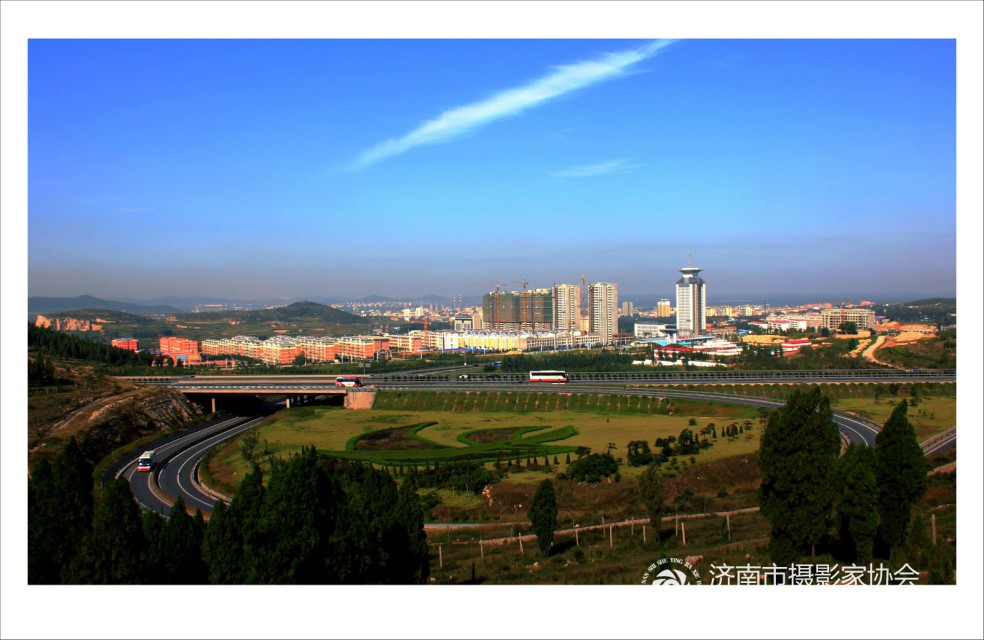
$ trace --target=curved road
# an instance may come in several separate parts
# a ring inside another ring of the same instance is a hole
[[[135,498],[141,505],[165,516],[169,514],[171,505],[177,496],[181,495],[188,506],[210,512],[216,500],[201,489],[197,481],[192,479],[194,466],[209,448],[261,422],[261,417],[234,417],[203,430],[177,438],[155,448],[157,461],[154,470],[148,473],[136,471],[136,458],[123,467],[117,475],[128,480]]]

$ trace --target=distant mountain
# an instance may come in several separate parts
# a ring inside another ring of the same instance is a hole
[[[398,300],[393,298],[383,296],[375,295],[369,295],[364,297],[353,300],[351,302],[368,303],[385,303],[398,302]]]
[[[148,305],[114,301],[102,299],[87,295],[83,295],[70,298],[33,296],[28,298],[28,314],[32,318],[37,315],[47,315],[69,311],[84,310],[103,310],[120,311],[142,316],[147,316],[159,314],[167,314],[180,313],[181,309],[173,306],[165,305]]]
[[[905,306],[916,307],[956,307],[956,298],[948,298],[938,297],[936,298],[931,298],[913,301],[905,303]]]
[[[364,320],[360,317],[332,307],[309,301],[303,301],[284,306],[266,309],[249,311],[222,311],[188,314],[184,314],[180,317],[189,321],[200,321],[209,316],[238,319],[244,322],[289,322],[303,320],[316,320],[332,324],[363,324]]]

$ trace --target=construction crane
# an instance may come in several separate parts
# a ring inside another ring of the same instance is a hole
[[[525,278],[521,280],[513,280],[512,282],[524,285],[521,294],[522,316],[522,321],[521,328],[527,328],[527,312],[529,296],[528,297],[527,288],[528,282]]]
[[[491,283],[468,283],[467,286],[495,287],[495,292],[492,305],[492,315],[491,324],[493,329],[498,329],[498,310],[500,303],[500,296],[501,286],[499,282],[493,282]]]

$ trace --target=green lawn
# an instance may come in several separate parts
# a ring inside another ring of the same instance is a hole
[[[391,411],[382,410],[350,411],[335,407],[296,407],[278,413],[257,429],[262,449],[271,455],[285,457],[311,444],[324,453],[333,452],[339,456],[380,462],[402,460],[412,463],[468,454],[494,460],[499,449],[505,452],[505,457],[548,456],[551,464],[555,455],[563,465],[568,452],[581,445],[597,453],[608,451],[609,442],[614,444],[613,455],[623,458],[629,441],[644,440],[652,447],[656,438],[678,435],[684,429],[698,430],[713,422],[720,432],[725,425],[743,420],[696,415],[697,426],[689,425],[690,415],[625,415],[569,410],[532,413],[525,412]],[[406,431],[415,438],[445,447],[402,451],[357,450],[354,443],[364,434],[402,427],[417,427]],[[212,476],[228,486],[235,486],[248,469],[239,452],[237,439],[217,449],[209,463]],[[729,439],[722,436],[711,440],[715,445],[696,455],[697,463],[757,451],[760,428],[756,427],[753,432]],[[469,433],[487,433],[495,429],[511,430],[508,438],[486,442],[469,441]],[[625,474],[632,476],[637,471],[623,466]],[[690,464],[688,455],[679,463]]]

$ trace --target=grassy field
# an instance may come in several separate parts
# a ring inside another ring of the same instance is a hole
[[[494,410],[459,410],[457,405],[434,394],[419,394],[434,396],[419,404],[448,407],[445,411],[374,409],[370,411],[349,411],[335,407],[297,407],[279,412],[257,429],[265,455],[285,457],[311,444],[324,453],[379,462],[396,459],[392,451],[361,448],[357,443],[366,441],[365,435],[387,430],[395,435],[388,442],[398,442],[400,438],[412,438],[441,448],[412,445],[399,452],[399,459],[419,462],[463,454],[484,455],[492,461],[498,448],[525,459],[526,446],[537,456],[556,457],[563,468],[567,453],[578,447],[586,447],[597,453],[606,452],[613,443],[612,455],[623,458],[629,441],[644,440],[652,446],[656,438],[679,435],[683,429],[698,430],[712,423],[721,431],[728,424],[753,419],[754,409],[719,404],[693,405],[690,412],[671,415],[631,413],[611,413],[581,409],[518,411]],[[667,474],[698,462],[708,462],[730,456],[752,453],[757,451],[760,427],[751,432],[732,438],[721,437],[710,440],[714,445],[693,457],[682,457],[673,466],[667,465]],[[248,469],[239,452],[237,439],[217,448],[209,461],[209,477],[228,491],[234,488]],[[473,394],[466,394],[468,402],[485,407],[527,400],[501,396],[537,394]],[[578,397],[577,406],[619,406],[606,396],[592,398]],[[523,483],[541,480],[533,471],[517,475]],[[622,474],[631,478],[642,470],[623,466]],[[535,404],[545,406],[547,400],[559,401],[548,397]],[[377,400],[390,394],[380,393]],[[689,424],[692,416],[698,424]]]

